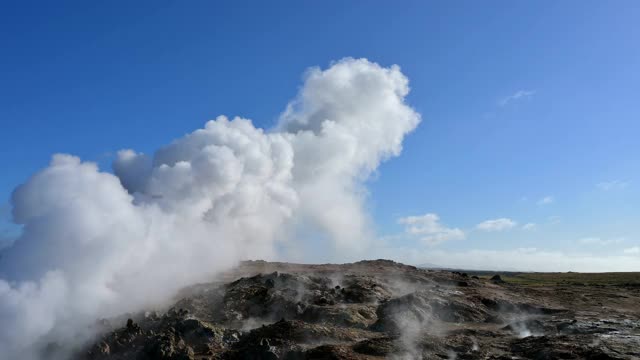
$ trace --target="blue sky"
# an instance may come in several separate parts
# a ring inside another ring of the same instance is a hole
[[[523,253],[554,260],[532,260],[531,265],[559,269],[557,262],[581,256],[605,259],[593,270],[614,269],[619,255],[629,262],[640,252],[640,162],[638,140],[640,133],[640,31],[637,25],[640,5],[634,1],[442,2],[206,2],[68,2],[8,2],[0,15],[0,161],[5,165],[0,180],[2,232],[10,233],[8,200],[13,188],[48,163],[52,153],[72,153],[109,171],[114,152],[125,147],[148,152],[199,127],[220,114],[251,118],[258,127],[270,128],[300,85],[302,73],[311,65],[325,66],[346,56],[363,57],[386,66],[398,64],[410,81],[409,103],[422,114],[423,122],[405,141],[402,155],[380,166],[377,176],[369,182],[369,204],[379,233],[433,262],[448,265],[476,250],[509,257]],[[416,234],[408,234],[399,219],[431,213],[439,215],[439,227],[463,231],[464,238],[425,245]]]

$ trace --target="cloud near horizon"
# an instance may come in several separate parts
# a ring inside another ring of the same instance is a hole
[[[640,247],[634,247],[626,249],[618,254],[609,255],[585,253],[570,253],[562,251],[533,248],[495,249],[446,250],[436,249],[421,252],[411,248],[381,247],[375,250],[376,255],[411,264],[418,265],[427,263],[443,267],[473,270],[515,271],[560,272],[572,271],[579,272],[595,272],[638,271],[638,264],[640,260]]]
[[[398,219],[399,224],[405,225],[405,233],[417,237],[426,244],[431,245],[435,245],[446,241],[455,240],[461,240],[465,239],[465,233],[461,230],[457,228],[449,228],[443,225],[440,221],[440,217],[434,213],[427,213],[427,214],[416,216],[409,216]]]
[[[499,218],[497,219],[487,220],[480,223],[476,225],[476,229],[489,232],[496,232],[514,228],[518,223],[508,218]]]
[[[633,247],[624,249],[623,252],[623,253],[628,254],[634,254],[640,255],[640,246],[635,246]]]
[[[579,239],[579,243],[583,244],[600,245],[605,245],[616,244],[621,243],[625,241],[625,239],[620,237],[618,238],[614,238],[604,239],[597,237],[587,237]]]

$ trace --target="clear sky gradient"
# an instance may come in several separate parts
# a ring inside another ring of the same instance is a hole
[[[10,224],[10,191],[48,163],[52,153],[72,153],[109,171],[114,152],[125,147],[148,153],[221,114],[251,118],[257,126],[269,129],[296,93],[306,68],[327,65],[344,57],[363,57],[387,67],[397,63],[410,81],[409,103],[422,114],[423,122],[405,141],[402,155],[382,165],[377,176],[369,181],[369,205],[381,240],[413,255],[397,255],[410,262],[457,266],[473,257],[474,267],[492,267],[496,259],[505,259],[504,267],[537,270],[640,270],[640,26],[640,3],[636,1],[403,1],[282,1],[269,2],[159,1],[4,2],[0,16],[0,161],[4,166],[0,179],[0,237],[9,238],[17,231]],[[412,215],[418,230],[411,234],[406,219]],[[435,233],[446,235],[433,242]],[[424,214],[438,214],[437,221]]]

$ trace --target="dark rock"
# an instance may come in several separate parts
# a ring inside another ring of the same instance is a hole
[[[380,338],[368,339],[357,343],[353,346],[353,350],[357,353],[368,355],[385,357],[390,354],[394,353],[397,349],[395,345],[398,339],[389,337],[378,337]]]
[[[624,286],[579,286],[566,281],[559,285],[538,287],[517,285],[496,286],[460,272],[422,270],[390,261],[376,260],[340,265],[305,265],[254,261],[244,262],[237,273],[224,274],[237,280],[225,283],[216,282],[193,285],[179,292],[177,301],[169,310],[133,314],[97,322],[94,329],[99,334],[92,345],[80,350],[72,359],[111,360],[191,359],[224,360],[284,359],[289,360],[324,359],[366,360],[381,359],[513,359],[640,359],[638,307],[640,296],[636,288]],[[64,358],[69,349],[56,344],[43,346],[44,358]],[[490,282],[502,283],[501,275],[495,275]]]
[[[168,333],[162,335],[156,336],[147,341],[142,350],[138,359],[143,360],[150,360],[154,359],[165,360],[190,360],[194,359],[194,353],[192,348],[186,345],[182,339],[178,338],[172,334]]]

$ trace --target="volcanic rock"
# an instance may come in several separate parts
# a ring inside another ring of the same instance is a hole
[[[193,285],[182,290],[175,301],[166,308],[100,321],[99,327],[102,331],[91,345],[75,354],[74,359],[107,360],[190,359],[282,359],[287,360],[330,359],[633,359],[640,357],[640,288],[625,286],[524,286],[513,284],[498,286],[504,282],[498,274],[486,282],[469,273],[425,270],[386,260],[376,260],[340,265],[305,265],[256,261],[247,262],[210,283]]]

